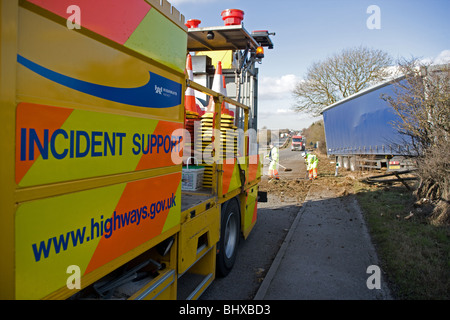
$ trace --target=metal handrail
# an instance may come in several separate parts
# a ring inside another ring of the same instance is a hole
[[[201,92],[209,95],[213,97],[214,98],[218,98],[220,103],[224,101],[238,107],[248,111],[249,107],[243,104],[224,95],[195,82],[188,79],[186,81],[186,86],[194,89]]]

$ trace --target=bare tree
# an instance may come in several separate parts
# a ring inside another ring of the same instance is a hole
[[[299,112],[306,112],[318,116],[325,107],[375,84],[387,78],[389,74],[387,67],[392,64],[392,59],[389,54],[380,50],[372,49],[364,47],[357,47],[344,50],[338,54],[332,56],[321,62],[315,62],[309,68],[306,75],[306,79],[299,82],[293,90],[293,94],[297,101],[294,109]]]
[[[450,151],[450,64],[437,66],[421,64],[418,59],[413,60],[400,62],[399,67],[404,79],[398,81],[394,87],[394,96],[383,97],[392,107],[400,119],[393,124],[399,132],[410,138],[418,156],[418,173],[420,180],[416,193],[419,200],[424,199],[435,202],[436,208],[432,216],[433,221],[441,223],[450,223],[449,199],[450,185],[450,163],[449,159]]]

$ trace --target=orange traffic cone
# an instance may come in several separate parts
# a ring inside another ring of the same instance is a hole
[[[234,117],[234,112],[231,111],[228,103],[227,102],[223,102],[221,110],[221,112],[223,116],[223,118],[228,119],[233,119]],[[221,89],[220,93],[221,93],[225,96],[227,96],[227,94],[225,76],[223,76],[222,79],[223,86],[222,84]]]
[[[222,72],[222,68],[221,61],[218,61],[217,67],[213,80],[212,90],[220,93],[226,96],[227,96],[226,88],[226,84]],[[224,102],[223,101],[221,108],[221,114],[225,115],[229,117],[230,117],[230,111],[228,105],[228,103]],[[214,111],[214,102],[212,98],[211,97],[208,106],[206,110],[206,113],[213,113]]]
[[[218,62],[215,74],[213,80],[212,90],[216,92],[222,93],[223,91],[223,83],[222,68],[221,61],[218,61]],[[211,96],[206,112],[207,113],[213,113],[214,111],[214,101]]]
[[[188,87],[185,92],[185,105],[186,115],[193,116],[198,116],[194,89]],[[193,81],[192,59],[190,54],[187,55],[186,66],[186,70],[189,80]]]
[[[229,115],[229,106],[227,102],[224,102],[222,105],[222,114]],[[226,85],[225,76],[222,77],[222,82],[223,84],[221,89],[221,93],[225,96],[227,96]]]

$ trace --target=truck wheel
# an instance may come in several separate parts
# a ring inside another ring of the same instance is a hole
[[[216,262],[217,264],[217,272],[219,276],[224,277],[231,271],[235,262],[240,234],[240,216],[238,203],[236,199],[231,199],[222,206],[221,217],[221,231]]]

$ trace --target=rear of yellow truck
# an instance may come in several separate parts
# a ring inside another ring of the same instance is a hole
[[[241,165],[235,160],[214,166],[213,186],[199,192],[182,192],[183,135],[185,124],[184,95],[186,88],[185,66],[188,36],[183,16],[165,0],[0,0],[0,257],[0,298],[5,299],[109,299],[196,299],[216,276],[216,258],[225,269],[234,256],[238,238],[230,239],[227,226],[238,226],[246,238],[256,221],[257,185],[262,173],[257,155],[245,154]],[[217,125],[220,129],[220,106],[224,97],[192,82],[191,85],[213,96],[216,102]],[[180,291],[182,281],[187,293]]]
[[[1,147],[0,168],[2,181],[0,186],[1,238],[1,298],[13,299],[69,298],[79,287],[84,288],[146,252],[162,241],[177,233],[180,228],[181,160],[179,153],[184,117],[185,64],[187,33],[182,16],[165,1],[126,0],[121,1],[59,0],[40,0],[20,1],[2,0],[0,4],[1,60],[0,143]],[[158,272],[159,281],[174,282],[175,261],[169,261],[163,272]],[[132,263],[147,272],[156,272],[162,265],[143,259]],[[174,294],[169,292],[164,297],[171,298]],[[97,287],[100,294],[108,292]]]

